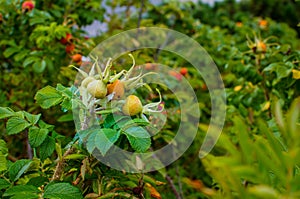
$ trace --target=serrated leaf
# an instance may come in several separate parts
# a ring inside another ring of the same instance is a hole
[[[17,117],[11,117],[7,122],[6,128],[7,130],[7,134],[10,135],[19,133],[25,129],[30,126],[30,122],[29,124],[25,119]]]
[[[71,99],[73,95],[73,94],[69,87],[66,87],[61,84],[57,84],[56,89],[58,91],[62,93],[62,95],[66,97]]]
[[[134,126],[129,128],[124,131],[123,131],[129,141],[131,146],[135,151],[140,152],[144,152],[149,149],[149,148],[151,144],[151,139],[149,133],[143,128],[138,126]]]
[[[35,96],[35,99],[40,106],[45,109],[47,109],[60,103],[63,99],[62,95],[54,88],[50,86],[47,86],[40,90],[39,90]]]
[[[98,149],[101,153],[104,156],[107,152],[113,145],[118,139],[120,135],[120,132],[117,131],[112,129],[101,129],[100,127],[98,128],[92,129],[91,132],[92,132],[89,137],[86,144],[88,152],[91,153],[96,149]]]
[[[3,189],[5,189],[9,187],[10,185],[10,183],[6,180],[4,179],[0,179],[0,190]]]
[[[37,177],[30,178],[30,179],[27,184],[28,185],[32,185],[36,187],[39,187],[43,185],[50,180],[46,177],[39,176]]]
[[[0,107],[0,119],[11,117],[15,115],[13,110],[11,108],[7,107]]]
[[[149,125],[149,122],[143,119],[138,118],[134,118],[136,119],[130,120],[124,124],[125,125],[121,127],[123,128],[121,128],[123,131],[131,127],[136,126],[145,126]]]
[[[67,183],[50,183],[52,184],[48,184],[45,188],[45,191],[43,195],[44,198],[55,199],[75,199],[73,198],[79,199],[83,198],[83,197],[79,189]]]
[[[29,142],[31,146],[32,147],[34,148],[39,146],[43,143],[47,136],[49,131],[47,130],[49,129],[34,127],[33,127],[29,129],[28,136]]]
[[[144,138],[134,137],[128,134],[126,134],[127,138],[129,141],[131,146],[135,151],[140,152],[144,152],[148,150],[150,148],[151,144],[151,139],[149,138]]]
[[[147,131],[147,130],[142,127],[138,126],[135,126],[128,128],[124,130],[124,133],[127,135],[129,135],[133,137],[140,138],[149,138],[151,137]]]
[[[41,116],[41,114],[35,115],[29,113],[24,111],[24,114],[27,120],[32,124],[36,124],[40,118]]]
[[[52,131],[54,129],[54,125],[52,125],[48,124],[41,120],[40,121],[39,119],[38,124],[40,128],[45,128],[49,130],[50,131]]]
[[[67,110],[65,111],[69,110],[72,110],[72,101],[70,99],[66,98],[64,98],[64,99],[60,105],[61,105],[62,109]]]
[[[44,160],[52,154],[55,149],[55,139],[51,137],[47,136],[43,143],[40,146],[40,157],[43,161]]]
[[[14,182],[18,180],[21,176],[22,175],[25,173],[30,166],[32,161],[30,160],[24,159],[20,159],[22,160],[19,160],[15,162],[10,166],[9,171],[9,176],[10,180]]]
[[[40,192],[37,187],[35,187],[31,185],[17,185],[19,186],[14,186],[5,191],[6,192],[2,195],[5,196],[15,196],[10,198],[22,198],[22,197],[27,199],[34,198],[38,198],[38,193]]]

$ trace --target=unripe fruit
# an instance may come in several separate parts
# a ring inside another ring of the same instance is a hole
[[[95,80],[95,78],[90,76],[86,77],[81,83],[81,86],[86,88],[88,85],[90,83]]]
[[[130,95],[126,98],[125,103],[122,108],[122,110],[125,115],[133,116],[138,114],[142,112],[143,108],[142,104],[140,100],[137,96],[133,95]]]
[[[180,73],[184,76],[188,73],[188,69],[184,67],[180,69]]]
[[[71,44],[67,45],[65,49],[66,53],[70,54],[71,53],[74,51],[75,47],[75,45],[74,44]]]
[[[80,62],[82,59],[82,55],[80,54],[76,54],[72,56],[72,60],[75,62]]]
[[[256,48],[255,51],[259,53],[265,53],[267,48],[266,44],[264,42],[260,41],[259,40],[256,44]]]
[[[23,1],[22,8],[23,12],[31,11],[34,7],[35,7],[34,2],[30,1],[25,1],[24,3]]]
[[[73,38],[72,34],[69,33],[68,32],[64,38],[61,38],[60,43],[64,45],[68,44],[66,43],[71,43],[72,41],[72,36]]]
[[[106,85],[103,81],[99,80],[94,80],[90,82],[87,87],[87,91],[93,96],[96,98],[97,98],[101,99],[105,97],[107,93],[107,89]]]
[[[107,94],[110,94],[114,92],[113,100],[114,99],[119,99],[123,97],[124,96],[125,88],[124,82],[120,81],[121,80],[117,80],[112,83],[107,85]]]

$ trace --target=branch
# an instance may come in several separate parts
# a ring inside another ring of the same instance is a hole
[[[61,177],[63,173],[63,170],[65,162],[65,157],[73,153],[74,153],[75,150],[76,149],[71,146],[63,155],[61,159],[57,162],[59,163],[57,164],[53,175],[51,181],[59,180]]]
[[[141,20],[142,20],[142,16],[144,4],[144,0],[141,0],[141,7],[140,7],[138,19],[137,26],[138,30],[140,28]]]
[[[170,176],[166,175],[166,177],[165,177],[171,187],[172,190],[176,198],[177,199],[182,199],[179,193],[178,193],[176,188],[173,182],[173,181]]]

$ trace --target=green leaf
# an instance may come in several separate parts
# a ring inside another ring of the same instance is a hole
[[[287,77],[291,73],[293,68],[293,64],[287,63],[283,63],[279,62],[281,63],[273,63],[271,64],[262,71],[266,71],[275,72],[277,77],[277,78],[273,80],[273,85],[275,85],[283,78]]]
[[[45,109],[47,109],[60,103],[63,99],[62,95],[54,88],[50,86],[47,86],[38,91],[36,95],[35,94],[35,99],[40,106]]]
[[[17,134],[24,130],[26,128],[30,126],[30,122],[29,124],[25,119],[17,117],[14,117],[10,118],[7,122],[6,129],[7,127],[7,133],[8,135]]]
[[[120,132],[117,131],[112,129],[101,129],[100,127],[98,128],[92,129],[91,132],[92,132],[89,137],[86,144],[87,148],[90,154],[91,153],[95,150],[93,149],[98,149],[101,153],[104,156],[107,152],[113,145],[118,139],[120,135]]]
[[[3,189],[5,189],[9,187],[10,185],[10,183],[6,180],[4,179],[0,179],[0,190]]]
[[[233,119],[234,125],[234,130],[238,132],[238,136],[241,149],[243,153],[243,158],[250,164],[252,161],[252,155],[248,155],[251,154],[252,148],[253,143],[252,142],[249,136],[248,128],[244,122],[239,116],[235,116]]]
[[[45,70],[46,66],[46,61],[44,60],[40,60],[42,61],[38,60],[33,64],[33,68],[34,72],[39,73],[41,73]]]
[[[39,146],[43,143],[47,136],[49,131],[47,130],[49,129],[41,128],[41,129],[37,127],[32,127],[29,129],[28,136],[29,142],[31,146],[32,147],[34,148]]]
[[[300,107],[300,97],[298,97],[298,98],[294,100],[286,116],[287,126],[288,131],[289,129],[289,136],[293,139],[297,139],[298,141],[299,135],[299,123]]]
[[[52,184],[48,184],[45,188],[45,191],[43,195],[43,198],[56,199],[79,199],[83,198],[83,197],[79,189],[67,183],[50,183]]]
[[[134,137],[128,134],[126,134],[128,141],[129,139],[130,144],[135,151],[140,152],[144,152],[146,151],[150,148],[151,144],[151,139],[149,138],[142,138]]]
[[[6,171],[7,169],[7,162],[6,155],[0,154],[0,171]]]
[[[56,120],[59,122],[66,122],[73,121],[73,114],[72,113],[68,113],[70,114],[63,115]]]
[[[0,119],[6,118],[14,116],[14,111],[8,107],[0,107]]]
[[[3,53],[4,57],[7,58],[14,54],[15,53],[19,51],[20,51],[19,47],[9,47],[11,48],[7,48]]]
[[[22,197],[28,199],[34,198],[38,198],[38,193],[40,192],[38,188],[31,185],[19,185],[12,187],[5,191],[6,192],[2,195],[5,196],[11,196],[11,198],[19,198],[21,199]],[[13,196],[15,197],[12,197]]]
[[[45,58],[45,59],[47,67],[47,69],[51,72],[55,71],[54,70],[54,65],[52,60],[48,57]]]
[[[19,62],[19,61],[23,60],[30,51],[29,50],[25,50],[23,49],[17,53],[14,57],[15,61]]]
[[[8,149],[5,141],[1,139],[0,140],[0,154],[6,155],[8,153]]]
[[[56,89],[57,91],[61,92],[62,96],[64,96],[70,99],[72,99],[73,94],[69,87],[66,87],[61,84],[57,84]]]
[[[26,118],[29,122],[33,125],[37,123],[41,116],[41,114],[35,115],[31,114],[27,112],[23,111]]]
[[[41,120],[40,121],[39,119],[38,124],[40,128],[45,128],[49,130],[50,131],[54,130],[54,125],[52,125],[48,124]]]
[[[125,130],[124,133],[126,134],[128,141],[129,139],[130,144],[135,151],[140,152],[144,152],[149,149],[149,148],[151,145],[151,139],[149,134],[144,128],[137,126],[133,126],[135,127],[131,127]]]
[[[9,169],[9,176],[10,180],[14,182],[18,180],[21,176],[21,175],[25,173],[30,166],[32,161],[30,160],[24,159],[20,159],[22,160],[19,160],[12,164]]]
[[[40,60],[40,58],[35,56],[32,56],[28,57],[24,60],[23,65],[23,67],[27,67],[29,65],[34,62],[36,62]]]
[[[44,160],[52,154],[55,149],[55,139],[51,137],[47,136],[43,143],[40,146],[40,157],[43,161]]]
[[[36,187],[39,187],[43,185],[50,180],[46,177],[39,176],[37,177],[30,178],[30,179],[27,184],[28,185],[32,185]]]
[[[130,120],[123,125],[121,129],[124,131],[125,130],[128,128],[135,126],[145,126],[149,125],[149,122],[143,119],[138,118],[134,118],[136,119]]]
[[[65,159],[74,159],[72,160],[83,159],[87,157],[88,156],[81,154],[71,154],[67,156],[66,155]]]
[[[69,110],[72,110],[72,101],[70,100],[71,99],[65,98],[61,104],[62,109],[67,110],[65,111]]]
[[[142,138],[149,138],[151,137],[147,131],[148,130],[146,130],[143,128],[139,126],[135,126],[128,128],[123,132],[127,135],[133,136],[131,137]]]

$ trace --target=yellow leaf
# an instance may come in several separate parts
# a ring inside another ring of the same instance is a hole
[[[292,71],[293,75],[293,78],[296,79],[300,79],[300,71],[298,70],[293,69]]]
[[[151,184],[147,183],[146,182],[146,186],[148,190],[149,191],[152,198],[158,199],[162,199],[161,195],[160,194]]]
[[[204,187],[203,183],[199,180],[195,179],[197,180],[192,180],[188,178],[184,178],[183,181],[189,186],[197,190],[201,191]]]
[[[235,92],[239,91],[243,88],[242,87],[241,85],[237,85],[239,86],[235,86],[234,89]]]
[[[271,105],[270,101],[268,101],[265,103],[264,104],[262,108],[262,111],[265,111],[269,109],[270,107],[270,103]]]

